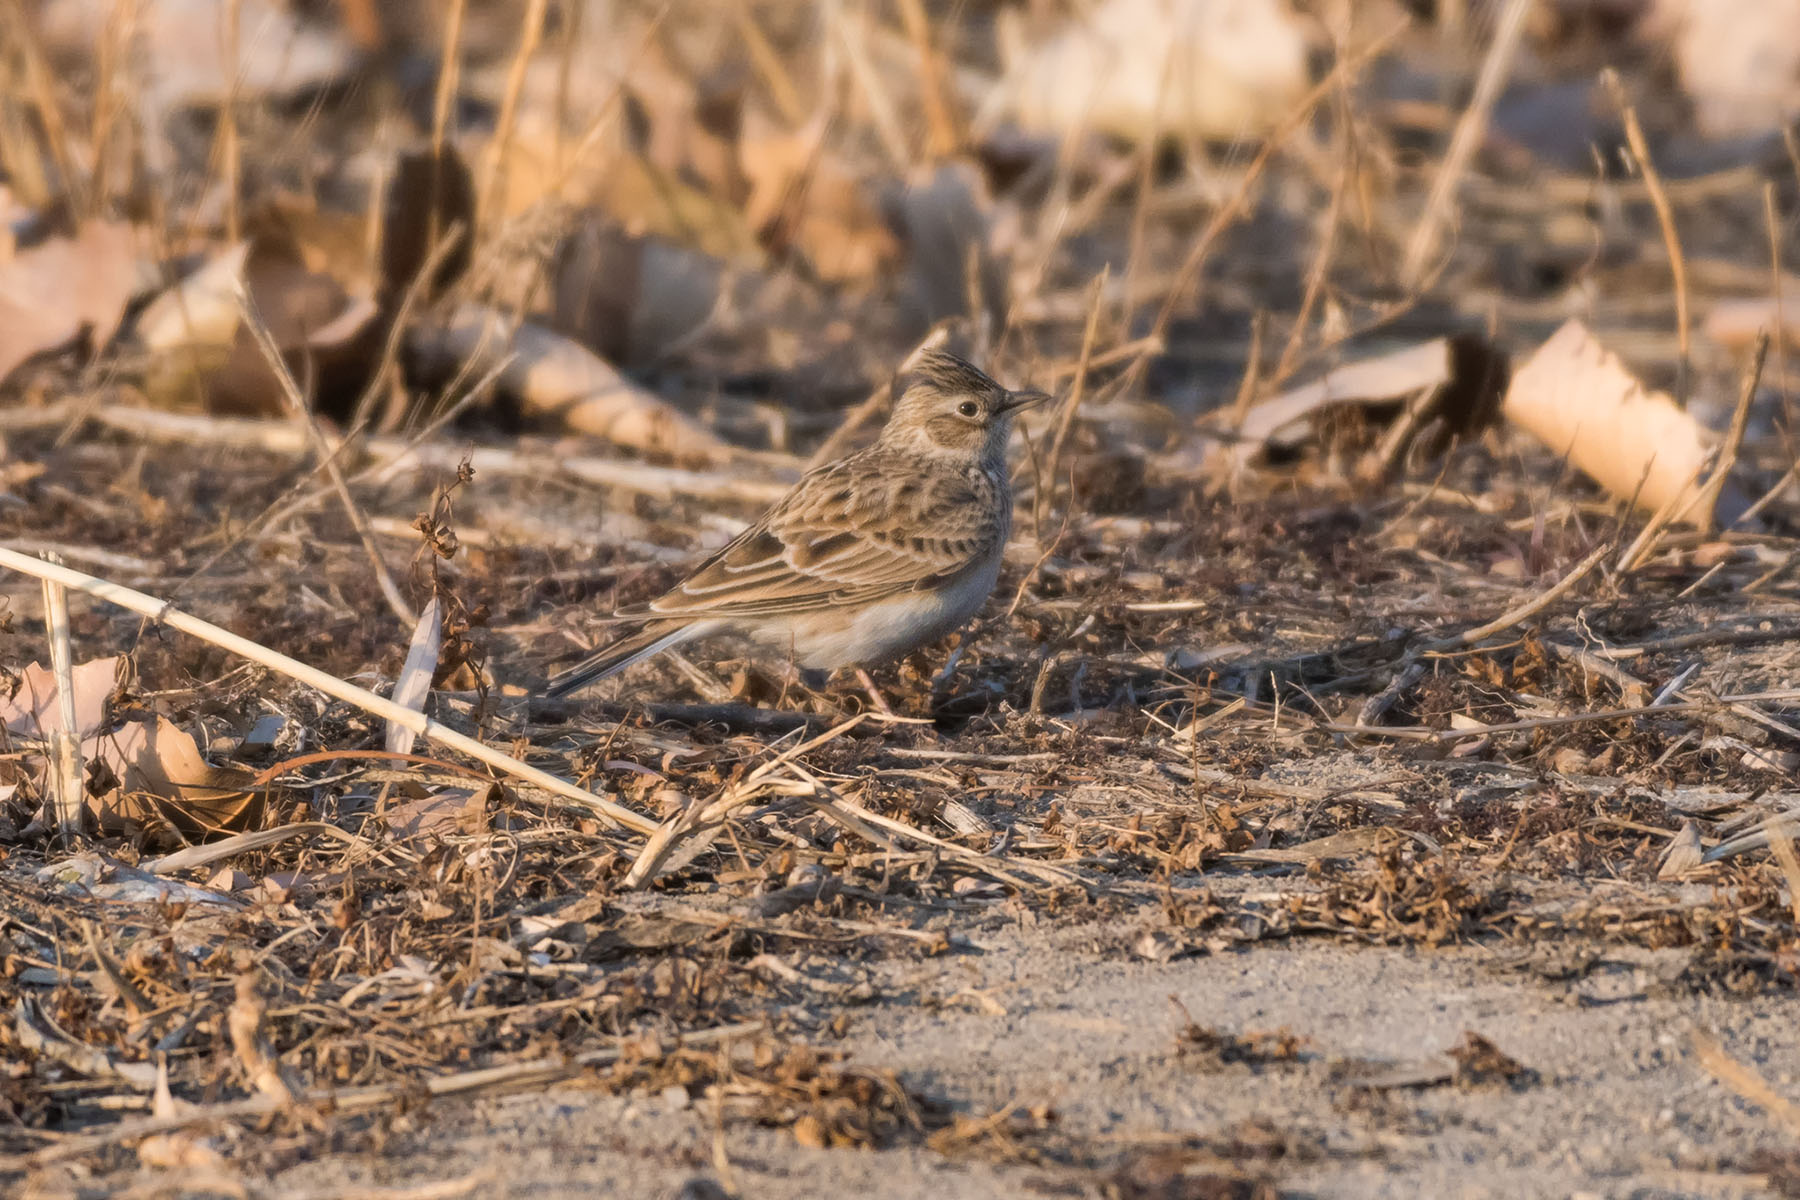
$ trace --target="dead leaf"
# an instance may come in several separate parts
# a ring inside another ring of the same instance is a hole
[[[572,340],[527,321],[510,330],[502,315],[477,304],[460,305],[445,324],[419,327],[410,333],[407,347],[426,374],[446,374],[464,365],[477,374],[490,370],[507,355],[496,385],[514,399],[524,414],[634,450],[687,463],[714,464],[730,459],[733,451],[711,431],[621,375],[613,366]]]
[[[1239,470],[1261,451],[1294,446],[1313,436],[1311,418],[1338,405],[1392,406],[1415,396],[1420,403],[1406,405],[1407,425],[1403,432],[1416,437],[1431,428],[1436,434],[1427,439],[1426,453],[1438,453],[1451,435],[1467,436],[1493,421],[1509,376],[1505,357],[1485,339],[1467,334],[1421,342],[1380,356],[1343,364],[1315,380],[1254,405],[1232,433],[1228,465]],[[1402,445],[1380,451],[1383,456],[1405,449]]]
[[[440,788],[422,797],[388,808],[384,819],[398,842],[417,841],[434,832],[477,832],[486,827],[488,791],[462,788]]]
[[[301,248],[287,234],[274,233],[226,250],[152,302],[138,322],[138,338],[148,351],[151,364],[143,389],[158,406],[179,410],[198,408],[219,414],[270,416],[287,412],[282,385],[243,319],[244,300],[267,327],[290,372],[326,416],[346,418],[375,367],[387,331],[372,301],[349,297],[334,279],[306,267]]]
[[[1713,305],[1702,325],[1705,335],[1725,348],[1741,352],[1749,350],[1761,332],[1767,330],[1790,346],[1800,347],[1800,277],[1785,276],[1780,296],[1753,297],[1722,300]]]
[[[1207,948],[1204,942],[1183,932],[1164,929],[1144,930],[1132,945],[1132,952],[1138,958],[1157,963],[1166,963],[1188,955],[1205,953]]]
[[[1649,391],[1579,320],[1569,320],[1516,372],[1503,404],[1507,419],[1533,435],[1555,454],[1563,456],[1613,494],[1653,513],[1673,504],[1674,521],[1702,528],[1710,526],[1713,514],[1698,480],[1709,459],[1708,434],[1665,393]]]
[[[252,776],[242,769],[214,766],[205,760],[193,738],[163,717],[131,721],[111,733],[100,735],[84,753],[104,766],[119,783],[102,796],[89,798],[105,828],[123,825],[154,826],[166,821],[190,839],[243,829],[260,820],[265,798],[263,791],[246,791]]]
[[[1062,137],[1086,130],[1138,141],[1156,131],[1172,139],[1203,138],[1221,140],[1253,138],[1288,115],[1309,84],[1306,38],[1287,0],[1103,0],[1083,17],[1029,46],[1016,9],[999,13],[1000,50],[1005,71],[976,124],[990,130],[1003,114],[1030,131]]]
[[[216,349],[221,356],[228,349],[242,319],[238,299],[250,250],[249,242],[242,241],[210,257],[203,265],[156,296],[135,319],[134,332],[138,342],[154,357],[197,348]]]
[[[970,163],[948,163],[916,177],[888,199],[889,218],[905,250],[906,270],[899,299],[912,323],[907,333],[918,336],[940,319],[967,315],[984,318],[997,328],[1006,304],[1007,261],[995,238],[995,208],[981,173]],[[971,313],[972,301],[980,311]]]
[[[1684,820],[1679,831],[1666,848],[1656,878],[1663,880],[1676,878],[1701,865],[1704,859],[1704,851],[1698,826],[1693,820]]]
[[[10,734],[39,740],[64,728],[54,675],[50,669],[34,661],[20,673],[20,687],[11,697],[0,697],[0,724]],[[106,720],[106,703],[114,690],[120,660],[117,656],[76,664],[72,672],[76,719],[76,733],[85,742],[103,728]]]
[[[205,886],[212,891],[222,893],[230,893],[244,890],[253,886],[253,881],[243,871],[230,867],[222,867],[208,878]]]
[[[440,295],[466,272],[472,259],[476,212],[476,196],[472,174],[462,157],[451,147],[435,158],[428,149],[402,154],[387,192],[382,228],[379,300],[385,310],[395,312],[429,263],[437,262],[419,299],[428,301]]]
[[[771,254],[797,250],[820,279],[834,284],[872,279],[900,256],[900,245],[865,183],[866,177],[826,150],[825,137],[832,123],[821,113],[796,132],[775,128],[765,121],[748,120],[739,155],[751,188],[744,206],[745,220]]]
[[[598,352],[609,363],[625,366],[656,361],[706,326],[729,283],[723,263],[699,251],[652,236],[633,234],[599,212],[589,212],[559,246],[552,263],[553,327]]]
[[[86,332],[96,348],[110,340],[139,281],[138,236],[132,226],[120,222],[92,221],[84,223],[73,238],[57,238],[20,252],[0,268],[0,382],[31,357],[68,347]]]
[[[1717,138],[1775,131],[1800,108],[1800,0],[1659,0],[1651,21],[1672,43],[1673,58],[1682,85],[1694,102],[1695,121],[1703,133]]]

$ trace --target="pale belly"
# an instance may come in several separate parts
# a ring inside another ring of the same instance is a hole
[[[948,585],[933,592],[914,592],[856,610],[812,614],[771,622],[754,630],[754,637],[774,648],[791,652],[799,667],[823,670],[876,664],[896,658],[936,641],[962,626],[981,609],[997,582],[1001,557],[996,553],[991,562],[976,566]]]

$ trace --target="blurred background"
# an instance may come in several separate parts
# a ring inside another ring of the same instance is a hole
[[[468,398],[449,385],[478,362],[469,338],[528,326],[568,339],[734,446],[806,453],[932,329],[1006,374],[1076,357],[1092,317],[1089,413],[1112,414],[1142,447],[1168,448],[1198,413],[1244,408],[1365,345],[1468,331],[1523,349],[1580,315],[1652,382],[1730,405],[1732,364],[1792,284],[1800,163],[1790,125],[1800,98],[1800,0],[966,0],[704,1],[6,0],[0,22],[0,263],[70,238],[64,257],[0,275],[0,395],[15,401],[73,387],[66,366],[111,352],[107,381],[158,407],[262,416],[286,411],[269,364],[218,297],[239,280],[322,415],[379,427],[415,426],[460,402],[460,416],[599,434],[655,455],[705,450],[642,431],[505,378]],[[1633,109],[1688,259],[1679,297],[1654,204],[1623,125]],[[186,280],[191,292],[172,307],[145,303]]]

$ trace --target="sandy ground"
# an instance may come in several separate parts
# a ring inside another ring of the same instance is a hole
[[[708,1181],[725,1182],[742,1197],[844,1196],[891,1197],[1284,1195],[1330,1197],[1649,1197],[1778,1195],[1750,1167],[1757,1151],[1785,1148],[1779,1126],[1717,1084],[1692,1053],[1690,1031],[1697,1025],[1786,1091],[1800,1078],[1800,998],[1769,994],[1746,1000],[1663,993],[1643,952],[1604,961],[1582,979],[1560,983],[1508,967],[1504,948],[1468,947],[1432,951],[1303,942],[1157,964],[1131,958],[1129,920],[1046,933],[1015,926],[970,934],[968,944],[937,960],[889,961],[874,968],[881,998],[855,1011],[841,1044],[859,1065],[894,1068],[912,1089],[979,1113],[1013,1102],[1053,1107],[1054,1121],[1014,1162],[992,1152],[939,1154],[915,1144],[885,1151],[804,1149],[787,1133],[727,1123],[720,1152],[709,1104],[656,1095],[612,1098],[570,1088],[439,1108],[387,1144],[381,1156],[329,1157],[287,1168],[266,1182],[282,1193],[337,1194],[361,1186],[413,1186],[471,1176],[488,1180],[477,1193],[529,1196],[711,1196]],[[1371,1064],[1416,1065],[1473,1030],[1538,1074],[1535,1083],[1359,1089],[1345,1080],[1379,1073]],[[1231,1033],[1285,1029],[1305,1040],[1291,1060],[1220,1064],[1178,1046],[1185,1020],[1171,996],[1200,1024]],[[1202,1143],[1234,1148],[1235,1173],[1274,1191],[1231,1190],[1173,1150]]]

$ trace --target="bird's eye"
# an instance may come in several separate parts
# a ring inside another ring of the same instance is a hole
[[[979,405],[975,402],[971,400],[967,400],[958,405],[958,411],[964,418],[973,418],[977,416],[979,412]]]

